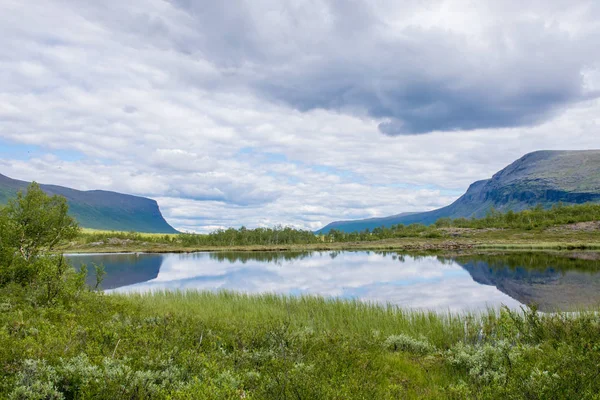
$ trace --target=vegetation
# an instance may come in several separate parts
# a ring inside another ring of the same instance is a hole
[[[319,238],[309,231],[277,226],[279,227],[249,229],[242,227],[238,229],[231,228],[224,230],[219,230],[206,234],[193,234],[189,233],[173,234],[148,234],[133,232],[93,231],[89,230],[82,232],[81,241],[88,245],[93,243],[100,244],[122,241],[129,242],[141,242],[152,243],[173,244],[185,247],[213,246],[224,247],[252,245],[285,245],[319,243]]]
[[[106,295],[85,287],[85,270],[76,274],[60,256],[50,255],[58,242],[72,239],[77,225],[67,215],[63,199],[49,198],[34,186],[0,211],[0,398],[25,400],[42,399],[322,399],[465,398],[497,399],[516,398],[598,398],[600,382],[597,378],[600,361],[600,318],[597,312],[543,315],[534,309],[519,312],[490,310],[480,315],[446,315],[402,310],[395,307],[315,297],[296,297],[195,292],[172,292],[132,295]]]
[[[461,248],[543,248],[547,249],[578,248],[596,249],[600,247],[600,226],[594,223],[600,219],[600,204],[584,204],[573,206],[558,205],[550,209],[537,208],[516,213],[510,212],[503,214],[493,210],[486,217],[479,219],[441,219],[431,226],[416,224],[377,228],[360,232],[345,232],[333,230],[323,235],[316,235],[309,231],[285,227],[219,230],[208,234],[150,234],[125,232],[83,230],[78,237],[61,249],[68,251],[150,251],[155,252],[234,249],[239,250],[294,250],[298,251],[315,250],[370,249],[443,250]],[[588,223],[588,227],[569,226],[578,222]]]
[[[596,378],[600,358],[599,317],[592,312],[572,316],[539,314],[532,310],[518,314],[505,309],[498,313],[491,311],[479,317],[470,315],[457,316],[403,311],[396,308],[318,298],[291,298],[267,295],[251,296],[229,293],[158,293],[151,295],[108,296],[92,293],[63,305],[36,307],[23,299],[21,294],[3,289],[0,338],[0,397],[18,399],[98,398],[103,399],[211,399],[416,398],[566,398],[593,398],[600,390],[600,383]]]
[[[488,211],[494,208],[505,210],[523,210],[531,208],[538,204],[545,208],[550,208],[560,202],[571,204],[580,204],[588,202],[600,203],[600,151],[539,151],[526,155],[495,174],[491,179],[474,182],[463,196],[445,207],[426,212],[393,215],[388,217],[346,221],[336,221],[324,227],[320,232],[328,232],[332,227],[344,231],[361,231],[367,228],[372,229],[381,225],[390,226],[400,224],[408,225],[414,223],[433,224],[441,218],[485,217]]]
[[[373,241],[386,239],[412,237],[439,238],[448,234],[446,228],[477,229],[509,229],[527,231],[545,229],[551,227],[583,222],[600,221],[600,204],[592,203],[567,206],[559,203],[547,210],[540,205],[534,208],[518,212],[509,211],[505,214],[493,209],[483,218],[462,218],[456,219],[444,218],[438,219],[431,227],[419,224],[405,225],[400,224],[389,227],[381,227],[359,232],[344,232],[337,230],[331,230],[328,234],[324,235],[325,241],[334,242],[357,241]]]
[[[553,226],[600,220],[600,204],[594,203],[587,203],[579,205],[566,206],[559,203],[549,209],[545,209],[539,205],[535,208],[518,212],[509,211],[505,213],[502,213],[493,209],[483,218],[479,219],[468,219],[464,218],[454,219],[439,219],[435,224],[436,227],[449,227],[472,228],[478,229],[487,228],[516,229],[528,230],[546,228]]]
[[[586,271],[596,273],[600,270],[600,255],[596,252],[582,252],[578,253],[566,252],[526,252],[518,251],[517,252],[494,254],[495,253],[487,253],[470,255],[440,256],[439,260],[452,260],[461,263],[484,263],[490,272],[495,271],[508,269],[513,270],[520,268],[527,271],[546,271],[550,270],[555,271]]]
[[[64,198],[56,196],[48,197],[36,184],[32,184],[24,196],[20,191],[16,198],[9,201],[8,205],[0,210],[0,286],[11,286],[16,285],[26,289],[28,299],[37,305],[53,303],[61,298],[73,297],[80,291],[85,278],[85,270],[77,275],[61,256],[48,254],[60,242],[74,238],[77,234],[78,227],[74,219],[67,215],[68,207]]]

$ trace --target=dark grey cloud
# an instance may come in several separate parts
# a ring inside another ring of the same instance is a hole
[[[199,36],[192,44],[197,56],[207,58],[226,72],[225,79],[242,82],[264,98],[283,103],[302,111],[325,109],[364,115],[381,120],[380,131],[388,135],[419,134],[435,131],[467,130],[535,125],[548,119],[572,104],[590,97],[584,86],[582,72],[597,65],[592,51],[598,36],[593,32],[575,35],[562,28],[554,14],[526,20],[516,13],[492,22],[478,36],[441,27],[409,24],[394,26],[386,16],[385,7],[377,9],[365,1],[343,1],[325,0],[308,2],[301,6],[293,6],[285,2],[260,1],[249,3],[242,0],[228,3],[185,0],[172,0],[173,4],[190,16],[198,28]],[[551,10],[567,12],[573,5],[558,1]],[[589,12],[600,14],[593,3],[581,2],[581,6],[589,5]],[[433,11],[443,5],[440,1],[427,2]],[[405,11],[411,14],[410,4]]]

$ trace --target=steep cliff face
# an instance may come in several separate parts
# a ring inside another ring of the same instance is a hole
[[[499,210],[519,210],[540,204],[547,206],[560,202],[577,204],[593,201],[600,201],[600,151],[541,151],[526,155],[496,174],[489,180],[480,182],[478,187],[472,188],[460,200],[467,203],[481,205],[477,209],[475,216],[480,216],[493,207]]]
[[[153,233],[174,233],[178,232],[165,221],[155,200],[141,197],[100,190],[86,191],[81,191],[54,185],[40,185],[43,190],[50,195],[59,195],[65,197],[69,204],[71,215],[76,218],[81,227],[104,230],[131,231]],[[29,183],[23,181],[12,179],[0,174],[0,204],[4,204],[20,190],[26,189]]]
[[[428,212],[382,218],[375,220],[341,221],[329,224],[318,232],[327,232],[333,228],[345,231],[357,231],[367,228],[372,229],[375,222],[382,226],[417,223],[430,224],[443,217],[457,218],[462,217],[483,217],[492,208],[502,211],[519,211],[539,205],[547,207],[560,202],[567,204],[579,204],[587,202],[600,202],[600,150],[591,150],[587,151],[541,151],[528,154],[497,173],[491,179],[479,181],[472,184],[464,195],[447,207]]]

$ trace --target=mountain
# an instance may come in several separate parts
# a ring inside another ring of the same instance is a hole
[[[389,226],[395,224],[395,220],[419,213],[414,213],[406,212],[387,217],[373,218],[351,221],[337,221],[329,224],[319,232],[334,229],[347,232],[356,231],[361,231],[365,229],[371,230],[378,227],[385,226]]]
[[[81,227],[102,230],[133,231],[151,233],[174,233],[178,232],[165,221],[155,200],[141,197],[100,190],[82,191],[54,185],[40,185],[41,189],[49,195],[59,195],[65,197],[68,201],[70,213],[79,223]],[[6,204],[9,198],[14,197],[19,190],[26,189],[29,184],[28,182],[12,179],[0,174],[0,204]]]
[[[528,154],[497,173],[491,179],[474,182],[469,188],[466,193],[449,206],[432,211],[407,215],[403,214],[384,218],[333,222],[316,233],[325,233],[335,229],[347,232],[371,229],[377,226],[389,226],[397,224],[405,224],[420,223],[428,225],[443,217],[458,218],[483,217],[491,208],[504,212],[511,210],[520,211],[540,204],[547,208],[559,202],[567,204],[579,204],[587,202],[600,202],[600,150],[588,150],[584,151],[540,151]]]

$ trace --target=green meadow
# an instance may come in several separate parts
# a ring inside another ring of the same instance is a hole
[[[517,311],[505,309],[459,314],[404,310],[394,306],[319,297],[292,297],[277,295],[250,295],[228,292],[159,292],[144,294],[105,294],[85,284],[87,274],[95,275],[99,284],[103,275],[102,268],[74,270],[59,253],[83,236],[114,238],[115,233],[81,233],[61,197],[49,197],[34,186],[0,210],[0,398],[27,400],[58,399],[461,399],[600,399],[600,318],[597,311],[546,314],[527,308]],[[276,229],[262,236],[268,239],[274,232],[290,241],[309,236],[288,231],[286,236]],[[250,237],[248,231],[215,238],[238,241]],[[518,255],[509,259],[520,265]],[[146,242],[153,237],[141,236]]]
[[[0,318],[0,359],[3,367],[0,389],[3,398],[22,399],[149,399],[304,399],[491,398],[598,398],[600,383],[597,378],[600,359],[600,321],[596,313],[588,312],[567,315],[538,313],[533,310],[486,312],[476,315],[458,315],[402,310],[394,307],[312,297],[293,297],[228,293],[182,292],[135,295],[105,295],[82,289],[49,304],[35,305],[30,293],[13,288],[3,288]]]

